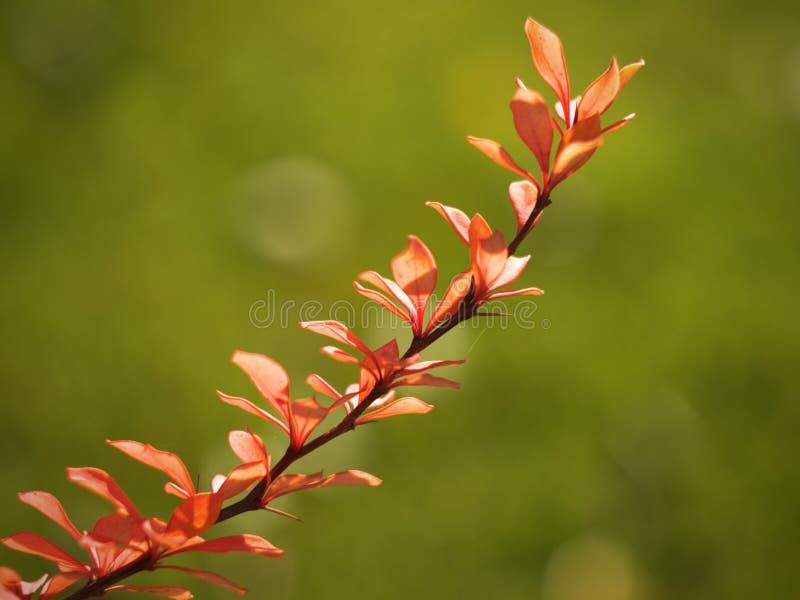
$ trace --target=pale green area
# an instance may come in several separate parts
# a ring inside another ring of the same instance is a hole
[[[535,255],[523,282],[545,288],[531,329],[458,331],[427,356],[470,360],[449,374],[464,383],[462,392],[421,392],[438,407],[429,417],[402,417],[364,430],[305,460],[306,469],[363,468],[386,479],[382,488],[310,491],[281,505],[305,518],[298,524],[268,514],[230,523],[224,531],[256,531],[288,551],[281,560],[216,556],[191,563],[218,570],[253,590],[253,599],[408,598],[587,600],[743,600],[800,598],[800,524],[797,282],[798,144],[800,129],[800,14],[789,3],[675,2],[328,2],[316,7],[302,2],[15,1],[0,6],[0,308],[1,456],[0,534],[27,528],[63,539],[40,515],[15,501],[18,490],[47,489],[59,495],[80,527],[88,527],[106,506],[63,480],[63,466],[95,465],[111,470],[146,512],[164,515],[173,502],[158,491],[163,479],[103,445],[104,438],[133,438],[179,452],[203,480],[234,465],[224,440],[229,429],[249,426],[264,434],[276,454],[281,440],[264,425],[216,400],[214,389],[256,396],[228,358],[235,347],[268,354],[285,363],[302,395],[304,375],[316,370],[342,385],[354,374],[316,352],[323,340],[295,327],[258,329],[248,321],[249,306],[275,288],[278,300],[359,301],[349,282],[362,269],[384,270],[412,231],[430,243],[445,273],[464,268],[465,248],[423,201],[436,200],[484,213],[495,226],[513,227],[505,191],[511,177],[464,142],[467,133],[500,139],[526,164],[534,163],[516,139],[507,107],[516,74],[541,91],[521,28],[529,13],[561,33],[576,88],[590,82],[615,52],[623,64],[645,56],[649,64],[626,90],[611,114],[639,113],[633,125],[613,135],[582,173],[563,184],[527,248]],[[231,598],[235,595],[174,575],[137,579],[189,583],[199,598]],[[32,579],[46,564],[1,549],[0,564],[14,564]],[[390,334],[372,332],[366,338],[379,343]]]

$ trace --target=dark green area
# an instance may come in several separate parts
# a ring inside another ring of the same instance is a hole
[[[612,108],[612,117],[638,112],[633,124],[614,135],[581,172],[561,186],[526,249],[534,256],[523,283],[546,289],[531,319],[536,327],[457,331],[427,353],[430,358],[469,358],[449,375],[463,382],[463,391],[421,391],[438,408],[428,416],[400,418],[361,430],[303,461],[307,470],[361,468],[385,478],[383,487],[310,491],[280,504],[305,518],[300,524],[267,514],[230,522],[220,531],[260,533],[288,552],[281,560],[223,556],[189,563],[218,570],[251,589],[253,598],[491,598],[559,600],[782,599],[800,597],[800,522],[798,362],[798,135],[800,131],[800,13],[788,3],[684,2],[326,2],[17,2],[0,5],[0,386],[0,535],[28,529],[63,539],[41,516],[16,501],[16,491],[44,488],[60,496],[79,527],[88,528],[106,506],[63,480],[64,466],[96,465],[112,472],[145,512],[164,515],[174,503],[159,491],[163,479],[104,445],[104,438],[135,438],[179,453],[204,481],[235,464],[225,441],[228,429],[254,427],[277,455],[282,440],[265,426],[215,399],[215,388],[256,398],[246,379],[228,360],[235,347],[265,353],[287,365],[298,397],[310,371],[344,385],[355,375],[316,352],[323,339],[294,327],[302,302],[319,301],[326,316],[337,298],[363,306],[349,283],[361,269],[388,271],[388,261],[414,232],[430,245],[442,266],[441,281],[466,265],[466,248],[423,202],[433,200],[482,213],[509,233],[513,222],[505,190],[512,178],[463,141],[467,133],[498,139],[528,166],[534,162],[516,138],[507,106],[517,75],[552,98],[533,70],[522,25],[529,13],[557,31],[565,44],[574,85],[580,89],[604,69],[612,52],[625,64],[644,56],[648,63]],[[271,290],[278,302],[293,301],[288,326],[254,327],[248,311]],[[232,598],[233,594],[173,574],[136,581],[186,583],[201,598]],[[0,561],[36,578],[47,565],[1,548]],[[364,337],[377,344],[392,334],[374,328]]]

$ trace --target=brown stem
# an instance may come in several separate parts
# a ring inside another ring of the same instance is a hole
[[[548,195],[538,198],[534,209],[522,228],[508,246],[509,255],[515,254],[522,241],[526,238],[540,214],[552,203]]]
[[[245,512],[262,509],[261,501],[267,489],[269,482],[273,481],[297,460],[355,428],[357,419],[367,410],[372,403],[388,391],[384,384],[379,384],[341,421],[326,432],[307,442],[299,448],[289,447],[281,458],[271,469],[268,477],[262,480],[242,499],[222,509],[214,524],[225,521]],[[152,568],[152,564],[149,556],[145,556],[120,569],[89,582],[86,586],[61,600],[84,600],[91,597],[102,596],[105,589],[139,572]],[[413,339],[402,358],[408,358],[423,351],[441,337],[461,323],[473,317],[475,309],[469,295],[457,313],[427,334]],[[509,255],[514,254],[523,240],[527,237],[540,213],[552,203],[548,196],[544,196],[538,200],[533,212],[508,247]]]
[[[150,557],[146,555],[116,571],[111,572],[102,577],[95,579],[79,590],[68,596],[63,600],[81,600],[104,595],[104,591],[109,587],[137,573],[150,568]]]

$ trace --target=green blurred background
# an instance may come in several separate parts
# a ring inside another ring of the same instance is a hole
[[[163,478],[103,445],[104,438],[133,438],[178,452],[205,479],[235,464],[224,440],[229,429],[252,426],[278,454],[281,440],[264,425],[216,400],[215,388],[255,398],[255,392],[228,359],[235,348],[264,352],[286,364],[300,396],[305,375],[315,370],[344,385],[354,374],[317,353],[323,339],[293,327],[255,327],[248,313],[259,300],[332,303],[341,298],[362,305],[349,282],[362,269],[382,270],[413,231],[430,244],[445,274],[464,268],[465,248],[423,201],[435,200],[486,214],[492,224],[512,229],[505,189],[512,178],[464,142],[467,133],[501,140],[521,160],[533,163],[516,138],[507,106],[516,74],[551,97],[533,71],[522,24],[529,13],[558,32],[565,43],[574,88],[581,88],[605,68],[612,52],[625,64],[644,56],[649,64],[623,93],[611,113],[639,112],[634,124],[611,137],[586,168],[562,186],[527,248],[535,256],[523,282],[545,288],[529,328],[456,330],[427,356],[470,360],[448,374],[463,382],[463,391],[422,391],[438,408],[427,417],[401,417],[357,432],[304,460],[304,470],[362,468],[385,478],[383,487],[308,491],[279,505],[304,517],[303,524],[264,514],[227,523],[219,532],[257,532],[288,551],[282,560],[222,555],[189,563],[225,573],[260,598],[530,598],[546,600],[779,599],[800,597],[800,521],[797,284],[799,203],[796,183],[800,126],[800,11],[786,2],[529,2],[197,2],[5,1],[0,8],[0,302],[1,462],[0,534],[29,529],[63,540],[56,528],[14,498],[19,490],[46,489],[59,495],[79,526],[88,528],[106,505],[64,481],[64,466],[97,465],[112,472],[146,512],[164,515],[173,503],[158,490]],[[140,576],[137,583],[172,581],[189,585],[199,598],[230,598],[234,594],[172,574]],[[46,564],[2,549],[0,561],[36,578]],[[391,330],[364,332],[370,342],[385,341]]]

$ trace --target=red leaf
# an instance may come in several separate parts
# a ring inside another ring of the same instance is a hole
[[[509,185],[509,197],[517,219],[517,232],[520,232],[535,209],[538,197],[538,188],[528,181],[517,181]]]
[[[218,489],[215,489],[215,494],[219,496],[224,500],[229,499],[239,494],[250,487],[255,483],[266,477],[267,473],[266,464],[262,461],[241,464],[230,471],[229,476],[225,477]]]
[[[45,573],[37,580],[30,582],[23,581],[20,575],[12,569],[7,567],[0,567],[0,600],[29,600],[45,582],[49,576]]]
[[[271,557],[277,557],[283,555],[284,551],[276,547],[268,541],[258,536],[249,534],[243,534],[223,537],[201,542],[194,544],[185,545],[173,551],[168,552],[164,555],[173,555],[185,552],[202,552],[213,553],[242,552]]]
[[[257,462],[262,462],[268,470],[269,468],[270,458],[267,452],[263,441],[260,437],[249,430],[245,431],[236,430],[230,432],[228,438],[230,447],[239,459],[246,463]]]
[[[87,575],[80,573],[73,573],[65,574],[61,573],[55,575],[47,581],[43,588],[38,600],[46,600],[56,595],[65,590]]]
[[[85,571],[86,567],[78,560],[49,540],[37,534],[29,532],[21,532],[2,539],[2,544],[13,550],[42,557],[55,563],[65,571]]]
[[[396,282],[382,276],[374,271],[367,271],[359,274],[359,279],[374,286],[397,301],[403,308],[408,316],[407,318],[400,316],[409,321],[415,313],[415,304],[404,290]]]
[[[157,565],[157,569],[170,569],[184,572],[204,580],[209,581],[217,585],[231,589],[241,595],[248,593],[246,589],[235,584],[231,581],[223,576],[213,572],[174,565]]]
[[[550,113],[544,100],[537,92],[527,89],[523,86],[518,88],[511,102],[511,109],[513,114],[515,127],[519,136],[534,155],[540,167],[543,179],[543,185],[546,185],[546,180],[549,169],[550,155],[553,138],[553,127]]]
[[[469,234],[471,263],[476,286],[475,297],[480,299],[504,269],[508,254],[507,248],[502,233],[498,230],[492,232],[485,220],[480,214],[476,214],[471,221]]]
[[[575,172],[586,162],[603,142],[599,116],[594,116],[581,121],[566,132],[559,145],[554,162],[549,185],[551,189]]]
[[[243,398],[228,395],[218,390],[217,395],[222,401],[232,406],[238,407],[248,413],[273,423],[282,429],[285,433],[289,433],[289,427],[270,413],[262,409],[251,402]]]
[[[357,425],[393,416],[407,414],[425,414],[431,411],[435,407],[426,403],[419,399],[411,397],[404,397],[383,406],[374,411],[367,413],[355,421]]]
[[[545,82],[554,92],[564,107],[568,107],[570,99],[570,85],[563,47],[560,40],[556,34],[531,18],[527,18],[525,29],[531,48],[533,62],[536,69]],[[569,108],[565,116],[565,122],[569,124],[570,120]]]
[[[313,487],[357,486],[368,486],[372,487],[380,485],[382,481],[380,478],[360,470],[349,470],[328,476]]]
[[[103,470],[91,467],[84,467],[82,468],[67,468],[67,479],[72,482],[83,487],[109,501],[126,514],[134,516],[137,520],[142,518],[133,503],[111,477],[110,475]]]
[[[320,405],[313,396],[308,398],[298,399],[292,402],[292,412],[295,425],[291,442],[294,448],[298,448],[302,445],[317,426],[324,420],[328,413],[328,409]]]
[[[532,181],[537,181],[531,174],[520,167],[500,144],[492,140],[472,136],[468,136],[467,141],[474,146],[499,165]]]
[[[277,412],[288,422],[289,418],[289,377],[281,365],[272,359],[263,355],[236,350],[231,360],[245,372],[262,395]]]
[[[369,348],[346,326],[338,321],[330,320],[301,322],[300,327],[331,338],[347,345],[365,354],[370,354]]]
[[[460,383],[444,378],[431,375],[427,373],[413,375],[393,382],[393,387],[417,386],[440,387],[445,387],[455,389],[460,389]]]
[[[172,540],[188,539],[201,534],[214,524],[219,514],[223,500],[219,495],[211,493],[202,493],[193,496],[182,502],[174,511],[167,525],[164,535],[168,543],[172,546]]]
[[[449,366],[457,366],[465,363],[467,360],[433,360],[429,361],[418,362],[414,364],[406,366],[404,369],[397,373],[398,378],[399,377],[416,373],[420,373],[431,369]]]
[[[98,544],[106,544],[111,543],[120,546],[126,546],[134,535],[134,529],[136,524],[132,517],[116,513],[112,513],[99,518],[93,528],[91,533],[81,539],[83,545]]]
[[[545,294],[540,288],[528,287],[530,288],[517,289],[513,289],[496,292],[489,296],[490,299],[498,299],[523,295],[530,295],[539,296]]]
[[[44,491],[32,491],[18,494],[21,501],[37,510],[53,521],[67,531],[75,540],[80,541],[82,535],[68,517],[60,502],[56,497],[49,493]]]
[[[437,202],[426,202],[426,205],[437,211],[451,226],[459,237],[468,245],[469,243],[469,231],[470,219],[464,212],[459,209],[447,206]]]
[[[22,578],[17,572],[12,569],[8,567],[0,566],[0,585],[9,588],[14,587],[18,587],[22,582]]]
[[[531,256],[524,256],[520,257],[514,256],[509,256],[499,276],[491,283],[491,290],[497,289],[510,284],[517,280],[521,275]]]
[[[334,387],[323,378],[316,374],[311,374],[306,379],[306,383],[315,391],[336,400],[340,399],[342,396]]]
[[[420,335],[422,327],[422,320],[427,303],[436,286],[438,272],[433,255],[421,240],[414,235],[408,237],[409,242],[405,250],[392,259],[391,264],[393,275],[395,280],[411,299],[415,309],[413,322],[414,334]]]
[[[122,591],[141,593],[145,593],[170,598],[174,600],[190,600],[194,597],[188,589],[178,586],[147,586],[119,585],[106,588],[105,594],[113,592]]]
[[[471,289],[473,277],[471,271],[466,271],[453,278],[442,299],[434,310],[426,329],[426,332],[430,332],[442,323],[456,315],[464,299]]]
[[[587,87],[578,105],[577,112],[577,117],[579,121],[595,116],[599,116],[608,109],[616,97],[620,89],[620,71],[616,58],[613,56],[610,66],[606,71]]]
[[[336,361],[348,364],[360,365],[361,361],[355,357],[335,346],[325,346],[320,349],[322,353]]]
[[[379,292],[365,287],[356,281],[353,282],[354,287],[358,293],[375,302],[396,316],[412,325],[412,319],[410,315],[404,312],[394,304],[394,303]]]
[[[108,444],[126,454],[132,458],[165,474],[190,495],[195,493],[195,488],[188,470],[182,460],[175,454],[157,449],[152,445],[130,440],[107,440]]]
[[[262,503],[266,504],[270,501],[281,496],[308,488],[313,487],[322,480],[322,472],[311,474],[285,474],[278,477],[273,481],[267,490]]]

